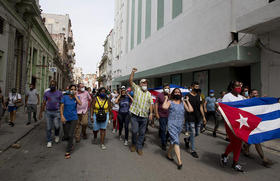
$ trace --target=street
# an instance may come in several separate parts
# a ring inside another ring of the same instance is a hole
[[[234,171],[229,167],[224,169],[219,166],[219,156],[224,150],[227,143],[220,134],[217,138],[210,137],[210,131],[203,134],[196,138],[199,159],[195,159],[184,149],[183,140],[184,135],[181,135],[181,150],[183,165],[182,170],[177,170],[176,164],[171,162],[165,158],[165,154],[159,147],[159,141],[156,128],[149,128],[149,132],[146,136],[146,142],[142,158],[135,153],[131,153],[127,147],[125,147],[116,134],[111,133],[112,123],[108,128],[106,140],[107,150],[102,151],[99,145],[92,145],[90,139],[86,140],[82,140],[79,144],[75,144],[75,149],[70,160],[64,159],[64,153],[66,142],[53,145],[53,148],[46,148],[45,137],[45,125],[43,121],[38,127],[20,141],[21,149],[16,149],[10,148],[0,156],[0,173],[2,181],[24,181],[36,181],[38,180],[45,181],[53,180],[65,181],[114,180],[180,180],[236,180],[243,181],[254,180],[280,180],[279,169],[279,153],[264,149],[266,156],[276,163],[270,168],[266,168],[261,165],[261,161],[257,156],[253,146],[251,149],[253,158],[240,157],[240,162],[245,168],[247,172],[243,174]],[[92,135],[89,129],[88,134]]]

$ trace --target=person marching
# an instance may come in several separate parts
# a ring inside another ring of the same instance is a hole
[[[132,144],[130,148],[131,152],[133,152],[137,151],[138,155],[143,155],[143,151],[142,151],[144,140],[147,122],[148,118],[151,120],[153,119],[153,101],[151,93],[148,90],[147,86],[148,84],[146,79],[142,79],[140,82],[140,86],[136,85],[133,81],[134,75],[137,70],[136,68],[133,68],[129,79],[130,86],[133,88],[134,95],[132,104],[130,108],[131,115],[132,133]]]
[[[172,151],[174,148],[178,162],[178,169],[182,169],[182,163],[180,155],[180,146],[179,148],[180,143],[179,136],[183,128],[184,121],[185,111],[189,112],[193,112],[193,108],[189,101],[189,97],[186,97],[186,101],[182,100],[182,94],[179,88],[176,88],[172,91],[171,96],[171,100],[169,101],[168,95],[165,95],[165,99],[162,108],[166,110],[169,110],[168,123],[168,131],[170,136],[170,140],[171,144],[168,150],[167,154],[167,158],[172,161],[174,160],[172,157]]]
[[[63,96],[62,92],[57,90],[56,87],[57,84],[55,80],[52,80],[50,83],[50,88],[49,90],[45,92],[43,100],[43,104],[42,104],[40,113],[39,118],[40,119],[42,119],[42,114],[46,109],[45,116],[46,120],[47,144],[47,148],[51,148],[52,146],[52,128],[54,124],[55,132],[55,143],[58,143],[59,141],[60,125],[60,103]]]
[[[109,113],[111,109],[111,105],[106,93],[106,89],[103,87],[101,87],[98,91],[98,92],[93,102],[92,107],[93,105],[91,116],[91,120],[93,120],[93,136],[92,143],[95,144],[97,143],[97,137],[98,131],[100,131],[100,135],[101,139],[100,138],[101,149],[105,151],[106,147],[104,143],[106,133],[106,129],[108,124],[109,118]]]
[[[80,100],[77,96],[76,91],[76,86],[74,85],[72,85],[68,88],[71,90],[66,91],[66,93],[63,97],[61,101],[60,110],[61,121],[63,124],[64,135],[64,139],[68,141],[66,149],[65,158],[67,159],[71,158],[70,153],[73,149],[73,141],[74,133],[76,126],[78,118],[77,109],[77,104],[80,105],[82,104]]]
[[[82,134],[83,139],[87,139],[86,128],[87,130],[88,120],[88,113],[89,107],[88,109],[89,104],[91,101],[91,97],[89,93],[85,89],[85,88],[84,84],[80,83],[79,85],[78,83],[78,92],[76,93],[78,97],[79,97],[82,104],[80,106],[79,104],[77,105],[78,121],[75,130],[75,138],[77,143],[81,142],[80,141],[81,135]]]
[[[216,111],[216,107],[215,105],[217,101],[215,97],[214,90],[210,90],[209,93],[209,97],[206,97],[204,105],[204,110],[206,114],[207,122],[210,120],[211,116],[212,118],[213,119],[215,124],[213,133],[213,137],[216,137],[216,133],[219,126],[219,119],[218,121]],[[204,125],[205,127],[207,123]]]
[[[191,154],[194,158],[198,158],[199,157],[195,149],[194,142],[195,144],[195,134],[199,135],[199,131],[201,123],[201,116],[205,125],[206,121],[206,119],[204,113],[201,96],[199,94],[199,83],[195,81],[191,84],[192,90],[188,95],[187,93],[187,97],[189,97],[189,101],[193,108],[193,112],[188,112],[186,115],[186,119],[188,119],[189,126],[188,126],[190,134],[189,138],[184,138],[185,144],[188,149],[189,147],[189,141],[191,144],[191,148],[190,152]]]
[[[17,89],[15,88],[13,88],[11,93],[9,93],[9,96],[7,101],[8,103],[8,111],[10,114],[10,118],[9,125],[12,127],[14,127],[15,124],[14,124],[16,117],[16,112],[18,108],[17,104],[22,102],[21,97],[21,96],[18,92],[17,94]]]
[[[238,162],[241,150],[242,144],[242,140],[235,136],[234,134],[226,123],[225,124],[226,132],[229,138],[229,140],[230,142],[225,151],[221,156],[220,163],[222,164],[220,165],[224,167],[227,165],[228,161],[228,156],[232,151],[233,153],[233,161],[232,168],[240,172],[244,172],[243,168],[242,167]],[[222,102],[231,102],[243,100],[246,98],[240,95],[241,91],[241,86],[240,82],[235,80],[236,81],[231,81],[228,87],[228,93],[223,97]]]
[[[161,146],[162,150],[166,151],[167,139],[167,129],[168,117],[169,113],[168,109],[163,109],[163,107],[162,106],[165,100],[165,96],[169,96],[170,92],[170,88],[169,84],[164,84],[163,87],[163,92],[157,95],[156,99],[155,108],[155,114],[157,119],[159,120],[160,130]]]
[[[273,163],[271,160],[266,157],[265,157],[262,147],[263,146],[259,143],[260,144],[255,144],[255,148],[258,154],[262,161],[262,165],[265,167],[269,168]],[[243,146],[244,154],[247,157],[251,156],[250,155],[250,147],[251,145],[247,143],[244,142]],[[259,97],[259,95],[258,90],[254,89],[252,89],[250,93],[250,97],[248,98],[254,98]]]
[[[112,114],[113,128],[112,133],[117,133],[117,130],[119,130],[118,111],[119,113],[119,104],[115,103],[117,98],[119,95],[117,91],[118,90],[113,90],[113,93],[111,93],[111,99],[112,107],[111,116]]]
[[[33,111],[33,118],[36,123],[37,121],[37,116],[36,118],[37,112],[37,107],[40,103],[40,100],[39,95],[33,84],[30,84],[30,89],[31,90],[27,91],[25,98],[25,106],[27,107],[28,117],[28,122],[25,124],[27,125],[31,124],[31,115]]]
[[[119,95],[115,101],[116,104],[119,104],[119,111],[118,115],[119,127],[119,136],[121,140],[123,125],[125,129],[125,136],[124,145],[127,146],[128,146],[129,127],[130,116],[129,111],[130,106],[133,101],[133,99],[127,92],[125,88],[125,86],[122,86],[120,95]]]

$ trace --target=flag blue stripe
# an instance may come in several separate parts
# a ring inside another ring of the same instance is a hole
[[[268,97],[265,97],[261,98],[256,98],[248,99],[240,101],[230,102],[222,102],[225,104],[232,107],[238,108],[242,108],[254,106],[268,105],[278,103],[279,99],[279,98]]]
[[[249,136],[248,141],[249,144],[256,144],[260,143],[274,139],[280,138],[280,128],[277,129],[265,132],[252,135]]]
[[[280,110],[275,111],[269,113],[260,115],[255,115],[261,118],[263,122],[264,121],[269,121],[280,118]]]

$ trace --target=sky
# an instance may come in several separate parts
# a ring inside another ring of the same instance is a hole
[[[104,50],[103,45],[106,37],[113,28],[114,24],[114,0],[40,0],[41,9],[43,10],[43,13],[62,14],[69,14],[71,20],[74,39],[76,45],[74,50],[76,54],[76,63],[75,67],[83,67],[83,73],[96,73],[96,68],[97,64],[101,59]]]

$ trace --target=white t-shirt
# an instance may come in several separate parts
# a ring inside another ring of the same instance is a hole
[[[36,105],[38,102],[38,96],[37,98],[38,93],[36,89],[31,90],[33,91],[28,90],[30,91],[27,91],[26,96],[28,96],[28,99],[27,104],[32,104]]]
[[[241,95],[236,96],[234,95],[230,92],[231,93],[227,93],[226,96],[225,94],[222,100],[222,102],[231,102],[238,101],[246,99],[246,98]]]
[[[113,94],[112,93],[112,97],[111,101],[113,106],[112,105],[112,110],[117,111],[119,111],[119,104],[116,104],[115,102],[118,96],[119,95]]]
[[[15,106],[14,102],[20,99],[21,99],[21,95],[17,93],[15,94],[9,93],[9,101],[8,106]]]

